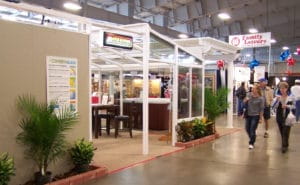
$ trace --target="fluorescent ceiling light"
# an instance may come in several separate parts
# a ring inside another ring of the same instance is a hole
[[[286,46],[285,46],[281,48],[284,50],[288,50],[290,48]]]
[[[178,35],[179,38],[184,39],[188,38],[188,35],[182,33]]]
[[[252,55],[250,54],[246,54],[246,57],[250,57]]]
[[[15,16],[11,15],[2,15],[2,17],[1,15],[2,19],[9,21],[16,21],[17,20]]]
[[[66,4],[65,2],[63,6],[65,6],[63,7],[69,10],[77,11],[83,8],[79,5],[75,3],[70,2],[66,2]]]
[[[227,20],[231,18],[231,16],[227,13],[220,13],[219,12],[218,17],[223,20]]]
[[[258,30],[255,28],[250,28],[249,31],[249,33],[258,33]]]
[[[275,39],[271,39],[270,43],[271,42],[272,43],[276,43],[277,41]]]

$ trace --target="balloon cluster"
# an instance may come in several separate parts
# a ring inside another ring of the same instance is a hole
[[[223,60],[219,60],[218,59],[217,64],[218,69],[224,69],[225,65],[225,61]]]
[[[260,62],[255,59],[254,59],[250,62],[249,66],[252,71],[254,68],[254,67],[259,66]]]
[[[285,51],[281,53],[280,58],[281,61],[286,61],[288,66],[292,66],[295,65],[296,60],[293,58],[289,50],[285,50]],[[297,48],[297,54],[299,50],[300,53],[300,48]]]
[[[280,55],[280,59],[281,61],[285,61],[290,55],[290,51],[288,50],[283,51]]]

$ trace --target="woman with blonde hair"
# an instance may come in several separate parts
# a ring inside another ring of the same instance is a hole
[[[261,93],[260,89],[258,85],[254,85],[252,88],[251,92],[245,100],[245,103],[247,103],[246,115],[245,118],[246,122],[245,127],[247,133],[249,137],[249,149],[253,149],[256,138],[256,131],[259,121],[262,117],[264,108],[264,100],[261,94]]]
[[[289,140],[290,130],[291,126],[286,125],[286,123],[285,122],[288,115],[292,110],[293,106],[293,101],[292,97],[288,95],[288,90],[289,86],[287,82],[280,82],[278,86],[279,86],[279,94],[276,98],[275,96],[272,107],[274,109],[276,109],[276,119],[281,136],[282,142],[282,153],[288,152],[287,151],[289,146]]]

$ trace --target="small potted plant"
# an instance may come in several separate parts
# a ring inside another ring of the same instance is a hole
[[[28,158],[33,160],[37,165],[39,171],[35,173],[35,185],[42,185],[51,182],[51,173],[48,169],[49,164],[60,158],[64,155],[67,150],[66,131],[72,128],[72,127],[77,121],[78,115],[69,109],[66,108],[61,110],[56,113],[54,108],[56,104],[52,103],[49,105],[46,103],[41,103],[37,102],[33,96],[29,95],[22,96],[18,96],[17,105],[23,117],[20,121],[19,126],[21,129],[21,131],[16,138],[19,143],[26,147],[25,153]]]
[[[88,171],[89,167],[90,164],[93,158],[95,149],[92,143],[93,142],[86,141],[85,139],[81,139],[81,140],[76,141],[74,145],[70,150],[71,160],[72,158],[73,163],[75,166],[75,168],[74,168],[76,172],[80,173]]]
[[[206,127],[205,123],[203,123],[200,119],[196,119],[192,122],[194,122],[193,131],[194,138],[197,139],[205,136],[206,134]]]
[[[14,175],[15,175],[14,160],[7,154],[9,153],[4,153],[0,155],[0,185],[8,185],[9,180],[10,182],[10,177]]]

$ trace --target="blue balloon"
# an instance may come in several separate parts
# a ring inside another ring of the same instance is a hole
[[[250,63],[249,65],[250,69],[254,69],[255,66],[259,66],[260,62],[255,59],[253,59]]]
[[[288,50],[286,50],[280,54],[280,59],[281,61],[285,61],[290,55],[290,51]]]

